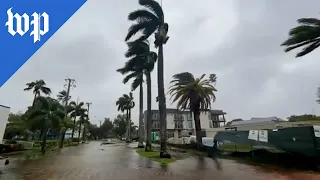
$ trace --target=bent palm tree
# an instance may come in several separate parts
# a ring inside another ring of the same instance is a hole
[[[67,91],[63,90],[59,92],[57,96],[57,100],[63,103],[64,105],[68,100],[72,99],[70,98],[72,97],[67,95]]]
[[[286,41],[281,44],[281,46],[286,46],[285,52],[287,52],[297,48],[304,47],[299,53],[297,53],[296,57],[300,57],[305,55],[311,52],[320,46],[320,20],[315,18],[302,18],[297,20],[299,24],[299,26],[292,28],[289,32],[289,37]]]
[[[76,118],[82,114],[87,110],[82,106],[84,106],[84,102],[77,103],[73,101],[71,102],[70,103],[68,109],[68,114],[70,114],[70,116],[74,119],[73,122],[72,134],[71,139],[73,139],[74,135],[75,128],[76,124]]]
[[[37,80],[33,82],[27,83],[26,84],[27,87],[23,89],[25,90],[23,91],[28,91],[32,90],[34,95],[34,97],[33,101],[32,106],[34,105],[35,101],[36,98],[41,95],[41,93],[45,94],[46,95],[50,95],[51,93],[51,89],[47,87],[46,88],[46,84],[45,81],[41,79],[42,80]]]
[[[205,73],[199,78],[195,78],[191,73],[187,72],[176,74],[172,77],[175,79],[170,82],[172,84],[169,89],[169,93],[173,99],[172,103],[177,102],[177,108],[183,110],[190,110],[190,113],[193,113],[194,120],[195,124],[196,134],[198,149],[201,144],[201,138],[200,133],[201,129],[200,116],[200,111],[210,111],[211,107],[211,102],[214,102],[216,98],[214,92],[217,92],[216,88],[211,84],[216,82],[216,78],[215,74],[211,74],[208,79],[202,79],[205,77]]]
[[[50,128],[56,128],[59,126],[60,122],[64,117],[64,115],[65,115],[58,102],[50,98],[46,98],[40,96],[36,98],[35,103],[36,107],[34,107],[31,111],[28,118],[33,119],[42,120],[43,126],[42,143],[41,147],[41,151],[44,155],[46,151],[45,147],[46,145],[46,138],[48,131],[49,133]]]
[[[137,23],[132,25],[129,29],[128,33],[125,39],[126,42],[134,35],[140,31],[144,34],[135,41],[142,41],[148,39],[155,32],[155,42],[154,40],[155,45],[158,49],[158,93],[159,101],[160,123],[160,133],[161,137],[160,141],[161,149],[160,153],[160,157],[170,157],[170,154],[168,154],[166,144],[167,144],[166,125],[166,106],[164,88],[164,77],[163,73],[164,69],[163,64],[164,60],[163,55],[163,45],[167,42],[169,38],[167,34],[169,26],[164,20],[164,14],[162,8],[159,3],[153,0],[139,0],[139,4],[145,7],[147,9],[142,9],[131,12],[127,18],[131,21],[136,21]]]
[[[125,94],[124,93],[122,97],[120,97],[116,103],[116,104],[118,107],[118,111],[121,110],[122,112],[126,111],[126,116],[127,120],[126,125],[127,123],[126,132],[126,141],[129,142],[130,142],[131,137],[130,136],[130,126],[131,120],[130,122],[131,116],[131,109],[134,108],[135,104],[133,100],[133,97],[131,92],[130,91],[129,95]]]
[[[150,47],[148,41],[139,41],[135,42],[131,42],[127,44],[129,48],[125,55],[129,59],[123,68],[116,70],[123,74],[131,73],[125,77],[123,81],[126,84],[130,79],[135,78],[132,84],[132,92],[139,86],[140,87],[139,102],[139,114],[140,112],[139,121],[139,143],[138,147],[143,147],[143,126],[142,128],[143,120],[143,74],[145,74],[147,81],[147,115],[146,126],[147,130],[146,147],[146,151],[151,151],[152,146],[151,145],[151,73],[154,68],[154,65],[157,59],[157,53],[150,51]]]

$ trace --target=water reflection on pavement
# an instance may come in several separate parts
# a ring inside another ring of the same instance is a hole
[[[240,180],[298,180],[302,179],[313,180],[320,180],[320,175],[297,172],[280,172],[275,170],[238,163],[232,160],[219,159],[221,167],[219,170],[215,161],[209,158],[194,156],[173,163],[166,167],[159,166],[159,164],[139,156],[132,147],[132,145],[118,144],[113,144],[100,146],[100,142],[91,142],[90,144],[86,144],[75,147],[69,147],[64,149],[57,155],[47,157],[40,160],[32,161],[21,163],[17,161],[12,162],[9,166],[4,167],[0,164],[0,169],[4,172],[0,175],[0,179],[9,180],[18,180],[22,179],[27,180],[109,180],[122,180],[126,179],[137,180],[157,180],[164,179],[187,180],[221,180],[231,180],[235,179]]]

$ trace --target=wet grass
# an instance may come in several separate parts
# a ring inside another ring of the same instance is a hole
[[[137,148],[136,151],[140,156],[151,159],[152,160],[158,162],[162,165],[165,165],[176,161],[180,159],[182,159],[174,156],[169,159],[167,158],[160,158],[160,151],[155,150],[151,152],[145,152],[145,149],[139,148]]]

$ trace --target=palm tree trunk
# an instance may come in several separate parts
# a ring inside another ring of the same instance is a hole
[[[129,142],[131,142],[131,109],[129,109],[129,114],[128,123],[129,121],[128,126],[128,130]]]
[[[78,145],[80,142],[81,128],[82,124],[80,123],[79,122],[79,126],[78,139]]]
[[[73,125],[72,132],[71,139],[73,142],[75,128],[76,122],[76,117],[74,117]]]
[[[50,129],[50,128],[47,129],[46,127],[43,131],[42,140],[41,150],[42,154],[45,154],[46,152],[46,145],[47,135]]]
[[[37,95],[37,93],[35,93],[34,96],[33,103],[32,104],[32,108],[34,106]]]
[[[145,151],[152,151],[151,136],[152,121],[151,120],[152,116],[151,115],[151,106],[152,100],[151,83],[151,76],[150,72],[147,72],[146,74],[147,92],[147,109],[146,126],[147,135],[146,142],[146,147]]]
[[[139,105],[139,139],[138,148],[142,148],[144,147],[143,142],[144,138],[143,121],[143,83],[140,84]]]
[[[129,121],[129,111],[127,108],[126,113],[126,122],[127,120],[126,126],[127,124],[126,131],[126,142],[129,142],[129,126],[130,128]]]
[[[164,66],[163,49],[163,45],[161,44],[159,45],[158,54],[158,90],[159,104],[160,124],[160,157],[163,158],[167,157],[169,158],[170,156],[167,151],[167,136],[166,132],[167,128],[166,111],[166,102],[164,90]]]
[[[200,149],[202,145],[202,143],[201,138],[202,140],[201,134],[201,130],[200,115],[200,111],[198,110],[196,110],[192,113],[194,113],[194,120],[195,124],[196,136],[197,145],[197,149]]]
[[[83,130],[82,137],[84,143],[86,139],[85,140],[86,128],[85,123],[83,126]]]
[[[60,131],[61,134],[60,137],[61,135],[60,139],[61,137],[59,148],[63,148],[65,136],[65,133],[67,129],[63,129],[65,128],[61,129],[61,133]]]

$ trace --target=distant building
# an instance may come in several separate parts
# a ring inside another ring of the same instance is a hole
[[[184,136],[195,135],[195,125],[194,120],[190,112],[191,111],[181,111],[177,109],[167,109],[167,136],[170,137],[177,136],[179,137]],[[226,113],[221,110],[212,110],[210,111],[205,113],[201,113],[200,117],[201,125],[202,130],[205,130],[214,128],[221,127],[221,124],[225,125],[225,115]],[[160,121],[159,110],[153,110],[151,111],[152,115],[152,131],[155,132],[159,132],[160,128]],[[145,126],[147,118],[147,111],[145,111],[144,114],[144,127],[146,133],[146,126]]]
[[[254,117],[249,120],[237,121],[235,121],[230,123],[229,128],[233,128],[237,130],[251,130],[268,129],[273,129],[277,127],[277,123],[283,122],[285,121],[281,119],[276,117]]]

